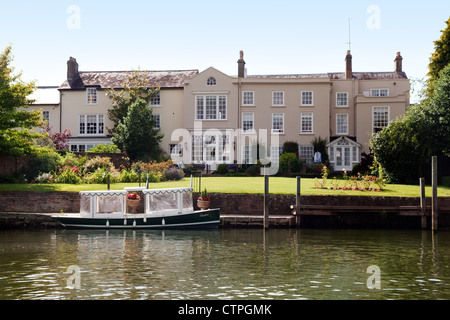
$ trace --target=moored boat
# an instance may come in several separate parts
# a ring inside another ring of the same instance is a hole
[[[108,191],[86,191],[80,192],[80,213],[74,214],[58,214],[51,216],[63,226],[67,228],[90,229],[158,229],[181,228],[217,228],[220,223],[220,209],[194,210],[192,192],[192,188],[158,189],[128,188],[124,190]],[[133,201],[144,201],[139,207],[143,208],[141,212],[137,209],[131,209],[129,202]],[[139,197],[138,193],[144,195]]]

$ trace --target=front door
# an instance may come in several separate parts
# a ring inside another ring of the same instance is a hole
[[[344,171],[342,170],[350,171],[352,170],[352,166],[351,159],[352,159],[351,152],[351,147],[344,147],[339,146],[335,148],[336,152],[336,156],[335,169],[337,171]]]

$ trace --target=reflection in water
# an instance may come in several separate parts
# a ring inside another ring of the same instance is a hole
[[[258,299],[450,299],[450,233],[434,233],[422,231],[297,230],[291,229],[279,229],[266,231],[258,229],[222,229],[217,231],[72,231],[68,230],[36,231],[2,231],[0,235],[0,299]],[[381,289],[370,289],[367,285],[368,277],[367,268],[372,265],[380,267]],[[66,272],[69,266],[78,266],[80,270],[80,289],[68,288],[68,279],[72,275]]]

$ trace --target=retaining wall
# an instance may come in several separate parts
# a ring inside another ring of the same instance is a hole
[[[370,213],[364,212],[364,206],[419,206],[419,198],[371,196],[301,196],[301,205],[357,206],[361,206],[361,213],[346,213],[330,216],[302,216],[302,227],[346,227],[350,226],[361,227],[381,226],[386,225],[394,227],[421,227],[420,217],[404,217],[382,212]],[[0,213],[30,213],[39,214],[64,212],[69,213],[75,213],[80,211],[80,197],[78,193],[72,192],[0,192]],[[211,194],[211,207],[220,208],[222,214],[263,215],[264,196],[260,194]],[[285,195],[271,194],[269,204],[270,215],[287,215],[291,214],[290,206],[295,204],[295,195]],[[450,215],[442,214],[439,217],[439,227],[450,227]],[[439,206],[450,207],[450,198],[439,198]],[[431,198],[426,200],[431,206]]]

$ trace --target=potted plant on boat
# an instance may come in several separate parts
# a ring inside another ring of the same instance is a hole
[[[198,207],[202,210],[206,210],[209,209],[210,203],[210,197],[209,197],[206,189],[205,188],[203,192],[202,190],[200,197],[198,199],[197,203]]]
[[[128,204],[130,207],[131,213],[137,213],[137,209],[139,205],[140,201],[140,197],[136,192],[132,192],[127,195]]]

